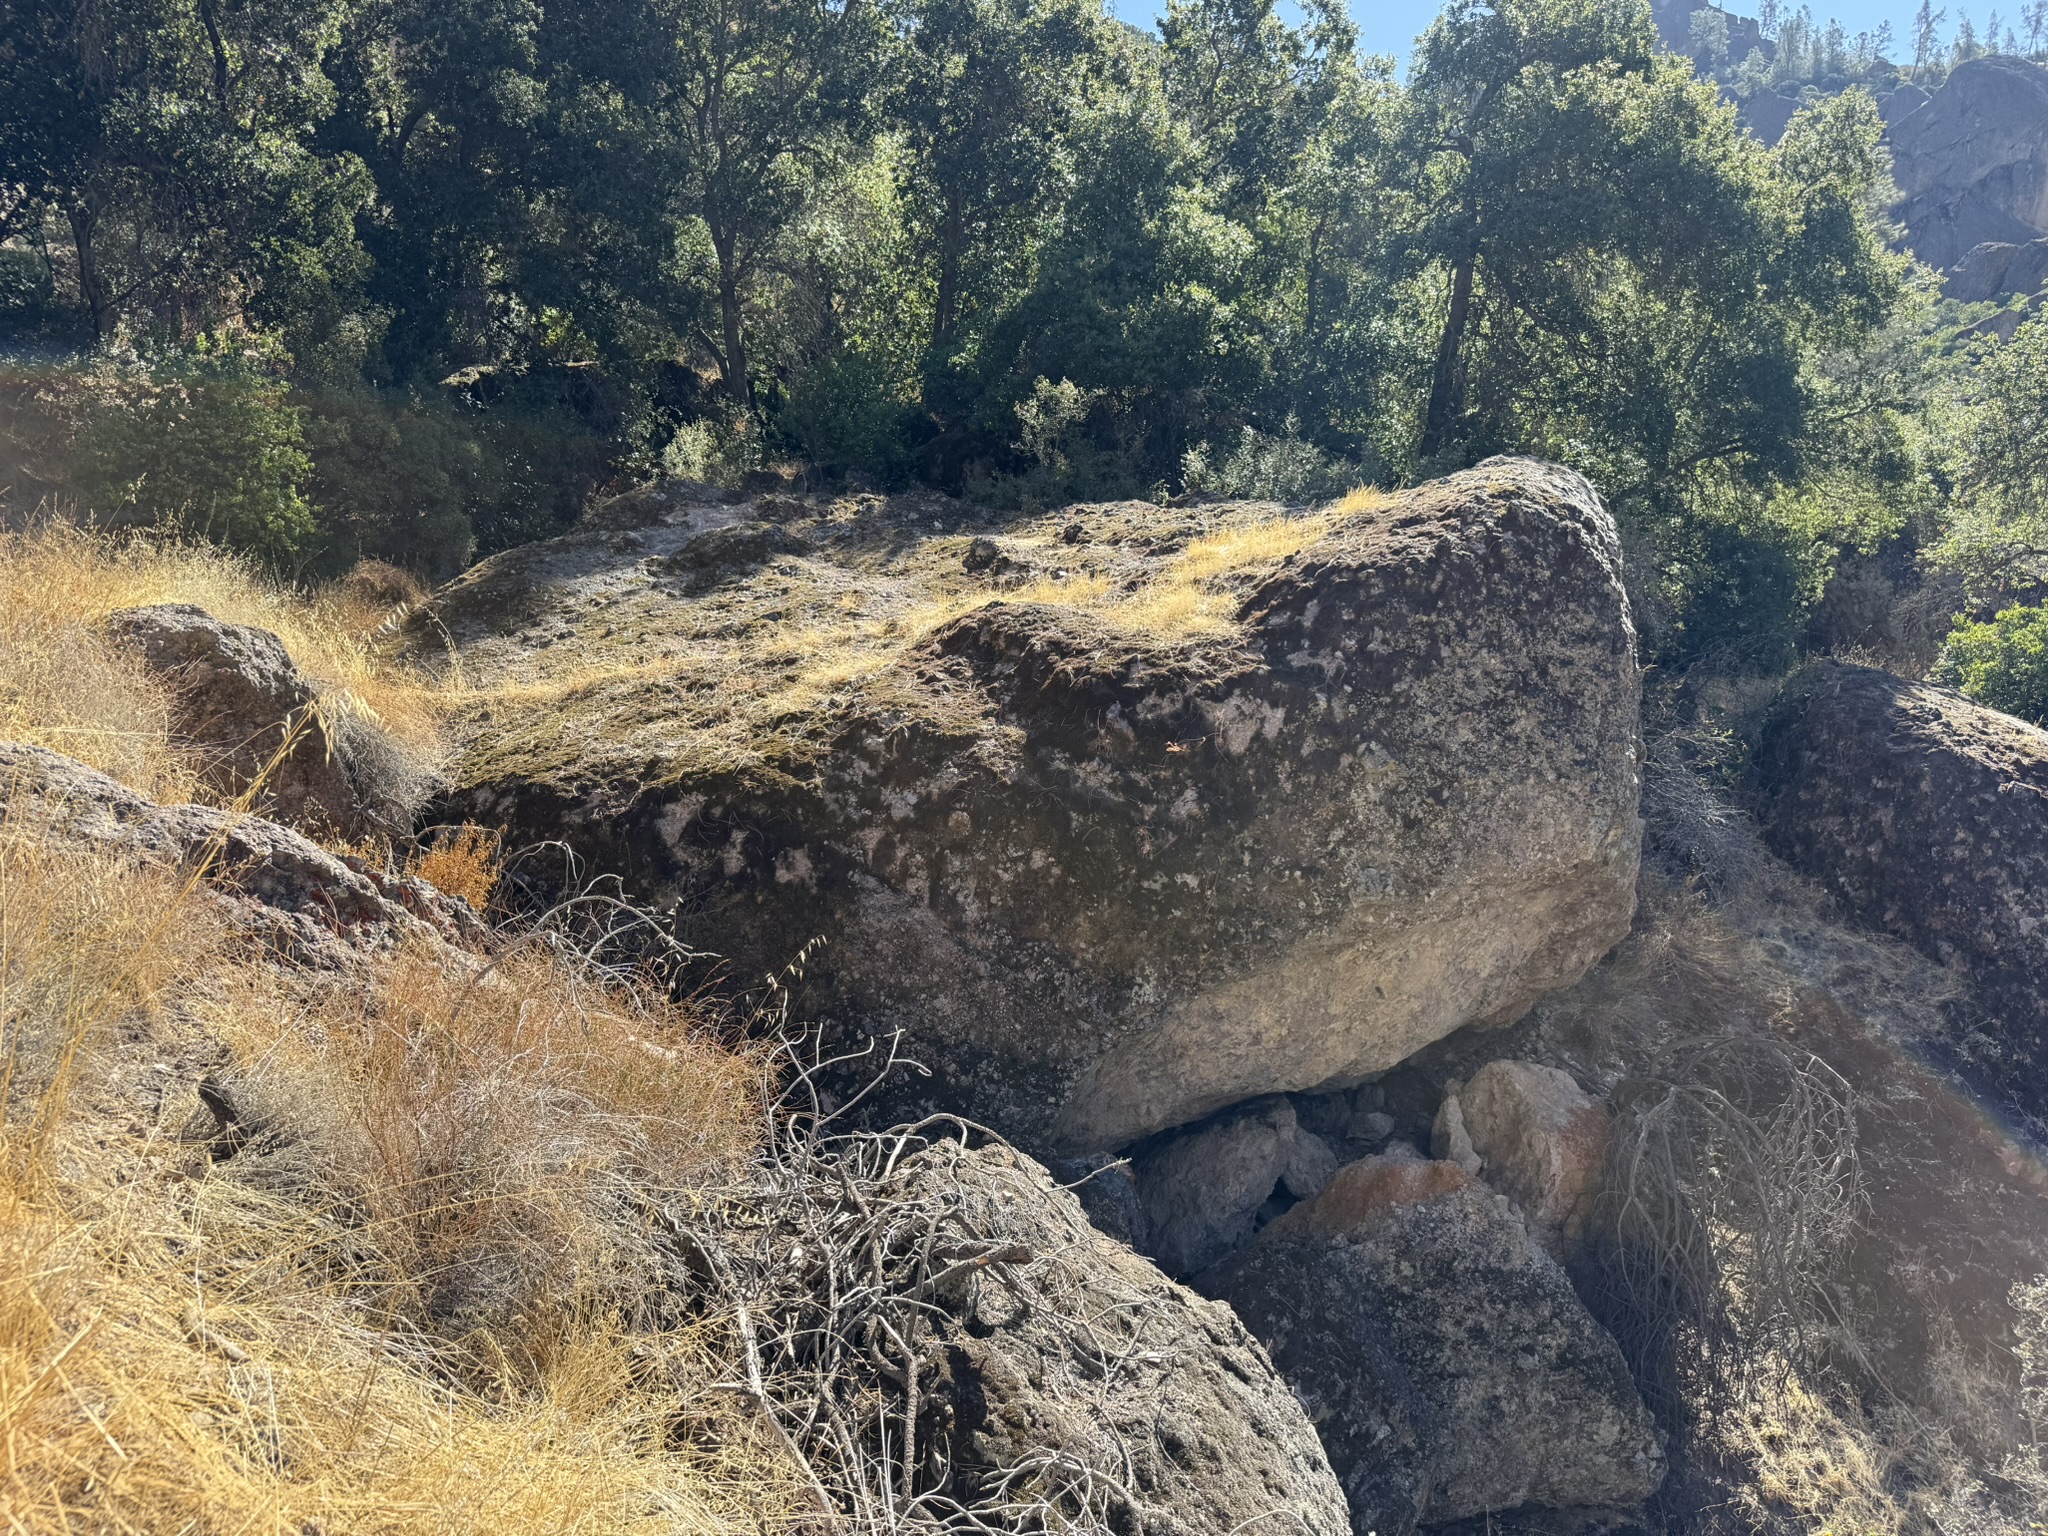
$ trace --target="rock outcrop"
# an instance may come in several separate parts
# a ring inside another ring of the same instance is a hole
[[[1583,478],[1528,461],[1496,460],[1436,483],[1310,520],[1259,507],[1094,506],[983,533],[1003,558],[969,573],[970,540],[868,503],[734,507],[664,490],[612,508],[597,526],[473,572],[440,599],[471,672],[545,677],[547,646],[573,636],[576,677],[549,710],[480,723],[451,811],[556,840],[677,915],[678,930],[749,978],[779,969],[814,934],[830,938],[804,965],[795,1005],[848,1039],[900,1037],[933,1076],[893,1107],[963,1109],[1042,1151],[1113,1149],[1261,1094],[1351,1085],[1461,1026],[1503,1024],[1586,969],[1628,929],[1637,860],[1638,677],[1614,526]],[[672,580],[679,552],[719,530],[759,522],[788,534],[715,565]],[[742,753],[718,724],[743,708],[763,711]],[[866,604],[887,615],[867,630],[846,619]]]
[[[1947,274],[1943,289],[1947,297],[1966,303],[1982,302],[2010,294],[2035,294],[2048,284],[2048,237],[2019,244],[2007,242],[1988,242],[1974,247]]]
[[[1248,1250],[1196,1279],[1200,1289],[1229,1301],[1266,1346],[1314,1420],[1351,1506],[1353,1529],[1387,1535],[1527,1505],[1571,1509],[1636,1505],[1657,1490],[1665,1470],[1662,1446],[1614,1341],[1600,1329],[1512,1205],[1449,1162],[1381,1156],[1346,1165],[1319,1196],[1272,1221]]]
[[[1939,270],[1950,269],[1985,242],[2024,245],[2048,234],[2048,69],[2017,57],[1989,55],[1958,64],[1927,104],[1901,118],[1888,129],[1894,177],[1905,198],[1894,212],[1907,229],[1907,244],[1919,258]]]
[[[355,965],[369,952],[401,943],[450,943],[481,950],[488,934],[470,908],[417,879],[386,874],[357,859],[337,857],[290,829],[262,818],[192,805],[160,805],[92,769],[40,747],[0,741],[0,823],[51,848],[87,850],[188,872],[238,929],[297,963],[343,968]]]
[[[1966,979],[1977,1002],[1995,1022],[1990,1043],[1974,1053],[1976,1066],[2014,1103],[2035,1114],[2048,1083],[2048,921],[2044,921],[2044,892],[2048,892],[2048,732],[1944,690],[1841,662],[1821,661],[1807,667],[1783,693],[1754,752],[1764,836],[1776,853],[1818,880],[1858,918],[1905,941]]]
[[[697,1319],[729,1318],[768,1337],[819,1337],[804,1353],[765,1348],[758,1378],[800,1447],[843,1469],[855,1444],[867,1456],[861,1509],[874,1521],[915,1501],[922,1528],[1111,1531],[1136,1536],[1216,1536],[1274,1528],[1316,1536],[1349,1536],[1346,1503],[1312,1425],[1265,1352],[1227,1305],[1198,1295],[1090,1226],[1072,1193],[1055,1185],[1042,1166],[1001,1143],[972,1148],[901,1126],[885,1133],[793,1147],[757,1181],[678,1209],[685,1308]]]
[[[411,809],[426,794],[425,778],[372,722],[357,712],[324,704],[317,689],[298,670],[279,638],[268,630],[223,622],[193,604],[167,604],[116,611],[107,622],[174,691],[174,730],[181,744],[196,751],[209,787],[228,797],[239,797],[255,786],[252,808],[274,819],[349,838],[409,830]]]

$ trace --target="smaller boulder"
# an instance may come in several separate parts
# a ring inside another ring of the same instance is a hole
[[[1431,1129],[1430,1150],[1432,1158],[1453,1163],[1470,1176],[1477,1177],[1482,1173],[1483,1164],[1466,1126],[1455,1080],[1449,1087],[1438,1109]]]
[[[355,838],[372,832],[397,833],[409,827],[413,809],[428,793],[428,777],[380,728],[356,711],[324,707],[319,692],[299,671],[277,635],[261,628],[224,622],[191,604],[168,604],[117,610],[107,618],[112,631],[135,648],[147,667],[175,691],[173,731],[201,757],[202,777],[212,791],[232,799],[251,794],[252,811],[310,831]]]
[[[1761,827],[1771,850],[1820,883],[1856,918],[1914,946],[1969,985],[1982,1018],[1947,1044],[2006,1111],[2037,1116],[2048,1092],[2048,922],[2043,921],[2042,893],[2048,885],[2048,732],[1952,692],[1837,660],[1813,662],[1785,686],[1751,756]]]
[[[1613,1339],[1599,1327],[1513,1205],[1449,1162],[1376,1156],[1344,1166],[1319,1195],[1272,1221],[1249,1248],[1196,1279],[1197,1288],[1231,1302],[1308,1408],[1350,1503],[1354,1530],[1393,1534],[1525,1505],[1562,1509],[1625,1508],[1649,1498],[1666,1470],[1661,1442]]]
[[[1888,128],[1898,123],[1928,103],[1932,98],[1929,93],[1915,85],[1909,83],[1881,98],[1878,104],[1880,117]]]
[[[1238,1107],[1197,1128],[1176,1135],[1135,1161],[1134,1172],[1143,1213],[1147,1249],[1169,1275],[1184,1276],[1211,1265],[1250,1239],[1263,1217],[1320,1191],[1337,1169],[1337,1159],[1325,1143],[1300,1125],[1290,1100],[1277,1096]]]
[[[1444,1102],[1447,1110],[1457,1114],[1469,1150],[1477,1157],[1484,1181],[1515,1202],[1553,1253],[1573,1245],[1586,1234],[1601,1187],[1611,1131],[1610,1116],[1602,1103],[1583,1091],[1569,1073],[1531,1062],[1504,1060],[1488,1063]]]
[[[338,857],[290,829],[266,819],[193,805],[160,805],[91,768],[41,747],[0,741],[0,823],[26,832],[48,850],[98,855],[185,871],[197,877],[199,890],[227,920],[228,927],[294,964],[333,970],[356,970],[368,956],[403,945],[446,946],[478,952],[488,947],[488,931],[466,903],[445,895],[419,878],[384,872],[354,857]]]

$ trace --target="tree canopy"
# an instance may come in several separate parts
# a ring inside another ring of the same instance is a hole
[[[197,399],[187,358],[202,353],[277,380],[263,411],[300,412],[309,470],[258,524],[315,563],[369,552],[445,571],[468,555],[558,527],[594,485],[655,470],[734,478],[783,458],[889,485],[915,480],[995,501],[1397,482],[1508,450],[1573,462],[1670,551],[1726,537],[1782,541],[1776,507],[1823,467],[1840,473],[1900,405],[1886,378],[1858,368],[1903,302],[1905,269],[1873,213],[1885,175],[1872,103],[1852,91],[1810,109],[1767,149],[1683,57],[1661,51],[1644,0],[1456,0],[1420,41],[1407,79],[1360,51],[1339,0],[1316,0],[1291,24],[1270,0],[1172,0],[1156,35],[1120,25],[1089,0],[100,0],[0,0],[0,254],[29,274],[0,318],[24,339],[162,358],[164,398]],[[430,506],[409,511],[367,464],[417,462]]]

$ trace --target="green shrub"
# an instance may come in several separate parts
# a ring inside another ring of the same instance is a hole
[[[1183,455],[1182,483],[1188,492],[1213,492],[1234,497],[1276,500],[1293,504],[1333,499],[1376,478],[1372,468],[1334,457],[1300,436],[1298,420],[1290,415],[1277,438],[1245,425],[1236,444],[1226,453],[1212,452],[1206,440]]]
[[[1932,673],[1933,680],[1957,688],[1975,700],[2037,724],[2048,725],[2048,606],[2012,606],[1983,623],[1959,618]]]
[[[103,521],[194,535],[249,553],[280,569],[298,570],[315,551],[320,535],[314,507],[303,489],[314,466],[306,451],[304,414],[287,400],[287,386],[239,357],[180,356],[114,379],[88,412],[77,445],[78,482],[90,510]]]
[[[893,377],[886,361],[860,352],[840,351],[798,376],[780,423],[810,459],[829,471],[861,470],[888,486],[907,484],[915,470],[915,410],[903,401],[901,382]]]
[[[1782,672],[1794,663],[1805,622],[1826,575],[1825,552],[1799,531],[1752,511],[1732,516],[1690,513],[1670,517],[1649,532],[1653,544],[1644,553],[1656,562],[1657,633],[1644,638],[1659,665],[1681,670],[1701,666],[1719,674]]]
[[[470,512],[479,502],[490,471],[479,443],[449,403],[355,390],[301,396],[307,412],[307,439],[314,467],[311,486],[320,504],[324,526],[320,560],[324,574],[339,573],[366,557],[402,566],[436,582],[461,571],[476,544]]]

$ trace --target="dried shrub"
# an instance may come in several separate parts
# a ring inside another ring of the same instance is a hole
[[[413,872],[446,894],[463,899],[479,913],[485,912],[504,869],[503,832],[466,824],[443,832],[415,862]]]
[[[1689,1041],[1620,1087],[1613,1098],[1617,1121],[1603,1197],[1603,1284],[1653,1406],[1670,1417],[1698,1412],[1717,1397],[1741,1395],[1765,1361],[1818,1362],[1845,1337],[1835,1280],[1863,1206],[1854,1096],[1846,1080],[1817,1056],[1766,1036],[1740,1034]]]

